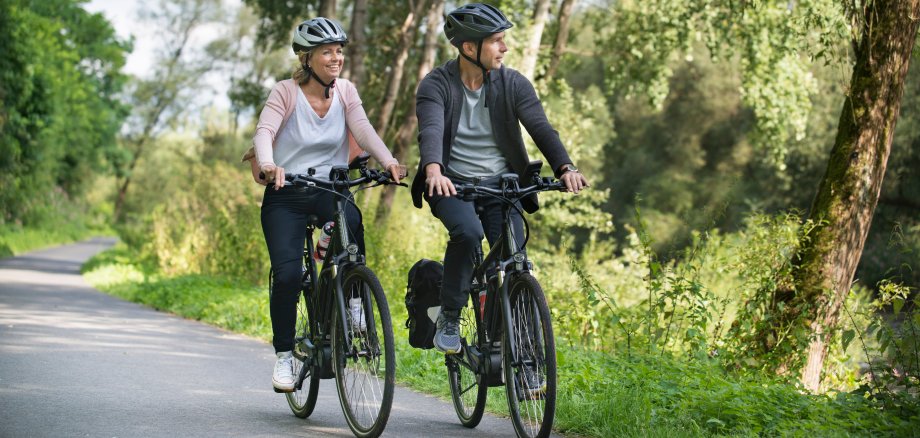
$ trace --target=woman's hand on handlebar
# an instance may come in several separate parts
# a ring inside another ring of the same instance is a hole
[[[567,191],[576,194],[581,190],[589,185],[585,177],[580,173],[576,171],[566,171],[559,179],[565,184]]]
[[[268,181],[264,179],[263,175],[264,175],[261,171],[255,158],[250,159],[252,175],[255,182],[264,186],[268,184]]]
[[[263,180],[265,185],[273,181],[275,190],[278,190],[283,187],[285,180],[284,168],[272,164],[268,164],[261,167],[261,171],[264,176]]]
[[[430,163],[425,166],[426,176],[426,180],[425,181],[428,188],[428,196],[431,197],[435,194],[442,196],[456,196],[457,192],[456,189],[450,179],[441,174],[440,164],[436,163]]]
[[[399,184],[401,179],[406,176],[406,170],[405,166],[401,166],[398,162],[391,164],[387,167],[387,170],[390,174],[391,178],[395,183]]]

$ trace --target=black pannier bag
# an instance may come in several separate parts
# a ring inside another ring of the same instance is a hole
[[[436,322],[440,307],[440,291],[443,274],[443,265],[439,262],[426,259],[421,259],[409,269],[405,300],[408,316],[406,323],[409,333],[409,342],[412,347],[423,349],[433,349],[433,339],[436,329]]]

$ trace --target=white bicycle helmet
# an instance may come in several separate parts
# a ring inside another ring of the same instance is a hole
[[[348,42],[347,36],[341,24],[336,20],[323,17],[319,17],[307,20],[298,25],[294,33],[292,47],[295,54],[302,51],[308,51],[317,46],[330,43],[340,43],[344,45]]]

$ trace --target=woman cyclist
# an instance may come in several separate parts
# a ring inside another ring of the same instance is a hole
[[[321,224],[333,219],[334,194],[314,188],[298,188],[285,184],[285,173],[306,173],[312,168],[318,178],[327,177],[332,166],[348,164],[349,154],[355,143],[385,167],[398,182],[398,164],[369,122],[354,84],[340,77],[344,60],[343,50],[348,41],[342,25],[333,19],[318,17],[303,22],[295,29],[292,46],[300,65],[291,78],[280,82],[274,86],[260,115],[253,141],[253,147],[243,158],[251,162],[252,174],[256,182],[266,186],[261,211],[261,220],[274,277],[270,305],[274,349],[278,358],[273,371],[272,382],[275,392],[293,392],[295,382],[292,359],[297,301],[301,285],[302,271],[301,265],[308,217],[315,216]],[[348,231],[364,253],[364,236],[360,212],[349,202],[346,212]]]

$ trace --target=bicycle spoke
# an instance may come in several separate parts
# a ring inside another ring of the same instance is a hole
[[[375,436],[382,432],[388,418],[392,394],[395,361],[393,357],[392,330],[384,295],[376,279],[367,267],[359,266],[348,273],[343,286],[347,306],[345,314],[337,317],[335,334],[336,376],[341,404],[349,425],[357,436]],[[349,300],[360,298],[360,307],[353,307]],[[339,339],[344,334],[346,339]]]
[[[505,338],[509,343],[505,349],[505,359],[508,402],[515,428],[520,436],[535,437],[548,435],[553,421],[555,405],[555,348],[552,342],[552,334],[548,310],[538,284],[534,278],[527,274],[514,281],[511,290],[511,310],[510,333],[505,333]]]
[[[298,417],[305,418],[312,413],[317,397],[319,378],[313,375],[312,360],[308,359],[314,353],[308,350],[307,341],[311,335],[311,328],[308,308],[307,295],[301,294],[297,306],[297,314],[295,323],[294,368],[294,373],[297,378],[294,392],[286,393],[286,398],[293,413]]]
[[[447,366],[450,388],[455,410],[462,424],[467,427],[475,427],[481,420],[484,409],[488,387],[478,381],[476,371],[467,356],[478,349],[478,324],[473,307],[467,306],[461,310],[460,321],[461,342],[463,346],[463,354],[446,356],[445,362]]]

